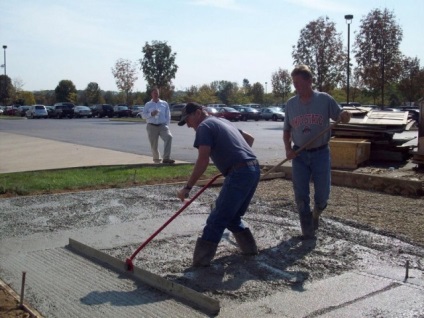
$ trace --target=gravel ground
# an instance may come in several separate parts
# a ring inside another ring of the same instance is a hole
[[[225,233],[211,268],[196,270],[190,267],[197,233],[183,231],[179,233],[164,230],[164,236],[154,239],[143,251],[143,259],[134,259],[134,264],[155,273],[218,299],[222,304],[255,300],[288,288],[302,291],[304,283],[337,275],[355,269],[384,266],[404,266],[408,259],[411,269],[424,270],[424,200],[420,198],[410,198],[348,188],[333,186],[329,205],[323,216],[317,240],[302,241],[295,237],[300,233],[298,217],[295,211],[291,180],[281,179],[261,182],[245,218],[256,238],[261,253],[255,257],[246,257],[239,254],[231,233]],[[158,185],[123,189],[99,190],[67,194],[20,197],[0,200],[0,239],[22,237],[36,233],[44,233],[117,224],[136,224],[160,217],[170,217],[181,205],[175,196],[178,185]],[[185,217],[206,220],[210,207],[220,188],[212,187],[206,191],[183,212]],[[125,260],[139,246],[138,242],[102,249],[107,253]],[[196,232],[201,233],[202,227],[200,223]],[[32,306],[38,308],[35,297]]]

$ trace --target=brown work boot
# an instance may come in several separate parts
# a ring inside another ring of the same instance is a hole
[[[203,267],[210,266],[211,261],[215,255],[217,248],[218,244],[198,238],[196,242],[196,244],[193,256],[193,261],[192,266],[197,267]]]
[[[258,251],[256,243],[254,238],[249,228],[247,228],[242,231],[238,232],[233,232],[233,234],[240,249],[243,255],[254,255],[258,254]]]

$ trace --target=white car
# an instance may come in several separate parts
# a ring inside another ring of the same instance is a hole
[[[36,104],[38,105],[33,105],[26,111],[25,116],[28,118],[33,118],[31,119],[38,118],[48,118],[48,113],[46,108],[44,105],[40,105]]]

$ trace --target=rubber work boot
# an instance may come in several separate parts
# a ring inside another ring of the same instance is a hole
[[[315,233],[314,224],[314,220],[312,217],[312,222],[304,220],[301,220],[301,225],[302,235],[299,239],[306,240],[316,239]]]
[[[314,206],[314,208],[312,212],[312,218],[313,226],[314,230],[318,230],[319,226],[319,222],[320,216],[322,213],[324,209],[319,209],[318,207]]]
[[[215,243],[198,238],[196,242],[196,244],[193,256],[193,261],[192,266],[197,267],[203,267],[210,266],[210,261],[214,258],[218,245],[219,244]]]
[[[233,234],[240,249],[243,255],[254,255],[258,254],[258,250],[257,247],[255,240],[249,228],[247,228],[243,230],[242,231],[233,233]]]

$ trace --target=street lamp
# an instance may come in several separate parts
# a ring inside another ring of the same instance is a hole
[[[267,95],[266,97],[267,93],[267,82],[265,82],[265,104],[267,100]]]
[[[347,48],[348,52],[347,65],[347,104],[349,104],[349,82],[350,64],[350,25],[352,21],[353,17],[353,15],[345,15],[346,22],[348,26],[348,43]]]
[[[4,65],[3,63],[4,71],[4,75],[6,75],[6,52],[7,46],[5,45],[3,45],[4,53]]]

